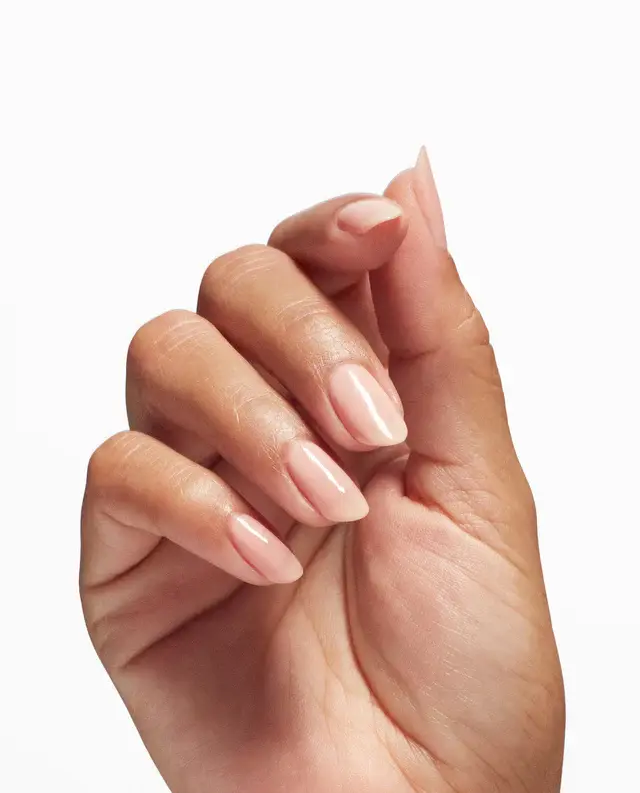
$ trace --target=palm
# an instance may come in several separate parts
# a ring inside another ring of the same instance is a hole
[[[144,643],[122,647],[115,681],[130,706],[149,749],[172,746],[171,756],[156,761],[174,791],[201,791],[222,768],[226,790],[340,790],[356,782],[365,790],[450,790],[473,780],[474,790],[494,790],[498,782],[515,791],[536,760],[528,751],[533,731],[542,734],[554,723],[554,680],[547,662],[555,650],[537,577],[472,537],[441,512],[410,503],[398,495],[404,463],[387,465],[368,485],[371,514],[359,527],[339,526],[309,541],[309,529],[294,530],[291,544],[308,558],[305,576],[297,586],[267,590],[232,585],[222,574],[173,546],[159,546],[130,589],[134,599],[127,612],[142,615],[120,635]],[[151,636],[144,603],[153,603],[154,614],[170,615],[170,623],[155,625]],[[523,722],[521,708],[534,701],[544,718],[538,723]],[[409,549],[393,530],[393,520],[399,520],[413,540]],[[518,748],[521,767],[511,767],[514,746]],[[538,664],[531,661],[531,643],[539,649]],[[459,494],[451,493],[451,504],[460,502]]]

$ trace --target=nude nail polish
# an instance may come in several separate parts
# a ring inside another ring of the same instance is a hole
[[[317,445],[309,441],[296,440],[290,443],[286,451],[286,462],[289,473],[293,481],[307,501],[326,519],[335,522],[343,522],[359,520],[368,513],[368,503],[357,486],[335,461]]]
[[[373,197],[358,200],[344,206],[336,216],[336,223],[341,230],[357,235],[364,235],[377,226],[400,217],[402,213],[401,207],[390,199]]]
[[[229,534],[230,540],[237,553],[248,566],[269,582],[275,584],[283,584],[290,583],[300,578],[303,573],[303,568],[293,553],[268,529],[253,517],[242,514],[232,514],[229,519]]]
[[[398,444],[407,438],[407,427],[398,407],[370,372],[359,364],[343,364],[334,371],[329,382],[329,393],[334,409],[349,433],[358,441],[371,446],[386,446]]]

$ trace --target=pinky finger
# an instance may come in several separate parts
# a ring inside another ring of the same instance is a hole
[[[90,461],[83,511],[82,583],[88,587],[108,583],[144,561],[163,537],[240,580],[257,585],[290,583],[302,575],[302,567],[290,550],[262,521],[248,504],[220,477],[143,433],[128,431],[113,436],[95,451]]]

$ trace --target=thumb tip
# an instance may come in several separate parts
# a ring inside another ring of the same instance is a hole
[[[411,206],[417,206],[429,229],[438,248],[447,250],[447,241],[441,205],[429,157],[425,145],[420,148],[414,167],[403,170],[393,178],[386,188],[384,195],[394,200],[406,209]]]
[[[415,169],[412,167],[403,170],[393,177],[383,192],[385,196],[394,200],[403,205],[402,199],[410,188],[413,182]]]

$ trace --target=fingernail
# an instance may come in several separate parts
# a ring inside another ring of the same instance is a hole
[[[342,230],[357,235],[364,235],[377,226],[399,217],[402,213],[401,207],[390,199],[376,197],[358,200],[347,205],[340,210],[336,218],[337,225]]]
[[[273,584],[283,584],[290,583],[300,578],[304,572],[300,563],[294,555],[272,532],[251,516],[240,514],[232,514],[229,521],[230,540],[238,554],[249,567]]]
[[[388,446],[403,442],[407,436],[407,428],[399,409],[377,381],[363,366],[355,364],[344,364],[336,369],[329,381],[329,393],[334,409],[350,434],[357,440],[370,446]]]
[[[294,441],[288,446],[286,460],[290,476],[302,494],[320,514],[328,520],[338,522],[359,520],[368,513],[368,504],[357,486],[329,455],[314,443],[307,441]]]
[[[426,147],[422,146],[414,170],[414,187],[417,201],[437,246],[443,249],[447,249],[447,243],[442,208]]]

